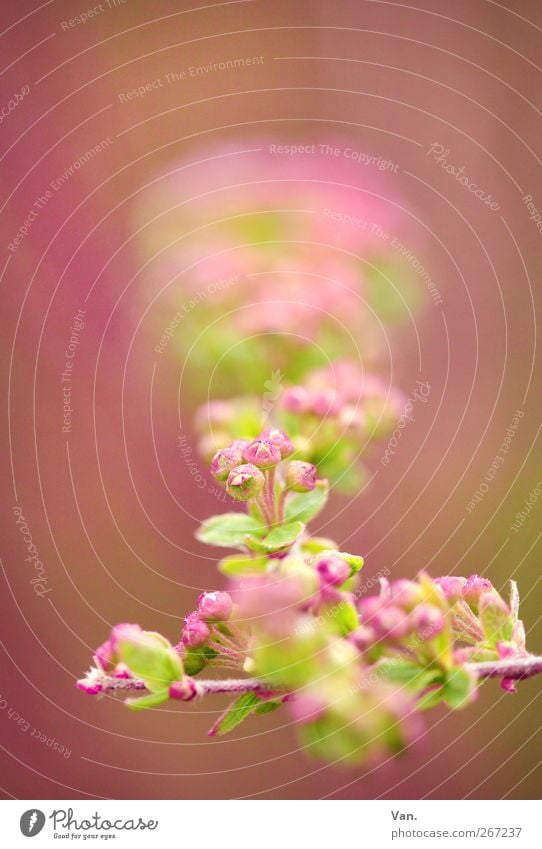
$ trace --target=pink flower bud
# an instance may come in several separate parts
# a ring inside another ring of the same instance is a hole
[[[513,694],[517,693],[516,685],[514,680],[510,678],[502,678],[500,683],[501,689],[508,693]]]
[[[188,648],[195,648],[204,645],[207,641],[210,635],[210,630],[208,626],[199,616],[198,612],[193,612],[185,617],[182,638],[183,644]]]
[[[312,411],[319,417],[323,418],[327,416],[335,417],[339,415],[342,407],[340,399],[333,390],[323,390],[314,394],[311,404]]]
[[[288,436],[284,432],[277,428],[268,428],[261,433],[260,438],[273,444],[279,449],[282,459],[285,459],[294,453],[295,448]]]
[[[380,638],[384,638],[399,639],[407,635],[412,629],[408,616],[399,607],[387,605],[382,608],[372,619],[372,627]]]
[[[313,464],[298,460],[294,460],[288,464],[286,475],[286,488],[295,492],[310,492],[316,487],[316,468]]]
[[[200,618],[208,622],[219,622],[229,620],[232,610],[232,599],[228,593],[216,591],[217,592],[205,592],[200,595],[198,601],[198,613]]]
[[[315,566],[321,581],[324,586],[329,585],[340,586],[351,576],[351,569],[348,563],[341,557],[335,554],[329,554],[317,560]]]
[[[119,662],[114,668],[113,673],[113,677],[121,679],[129,679],[133,677],[128,667],[125,663]]]
[[[286,700],[291,714],[295,722],[304,723],[312,722],[323,716],[325,712],[325,703],[315,694],[304,692],[289,696]]]
[[[277,465],[281,460],[281,451],[277,445],[265,439],[256,439],[247,446],[242,454],[247,464],[252,464],[260,469],[268,469]]]
[[[181,680],[173,683],[169,689],[169,698],[187,701],[194,699],[197,694],[196,683],[191,677],[186,676]]]
[[[97,681],[95,681],[88,679],[81,679],[76,682],[76,686],[85,693],[89,695],[94,695],[99,694],[102,690],[102,684]]]
[[[250,500],[258,497],[262,491],[265,483],[265,479],[263,473],[254,464],[248,463],[236,467],[230,471],[227,481],[226,486],[228,494],[237,500],[244,501]]]
[[[210,469],[214,478],[219,481],[226,481],[230,472],[234,467],[242,463],[243,459],[241,448],[230,447],[219,450],[212,459]]]
[[[400,579],[391,583],[389,587],[389,597],[394,603],[406,609],[411,609],[421,601],[422,595],[422,591],[420,586],[417,582],[404,579]]]
[[[463,577],[449,576],[446,576],[434,579],[434,583],[438,585],[449,602],[454,603],[462,597],[463,591],[468,581]]]
[[[109,672],[114,668],[116,661],[116,657],[111,644],[111,640],[107,640],[98,647],[95,652],[94,657],[97,666],[101,667],[104,672]]]
[[[467,580],[462,592],[463,599],[473,608],[477,608],[479,604],[481,595],[494,589],[490,581],[476,574],[472,574]]]
[[[310,402],[309,394],[305,388],[300,386],[295,386],[287,389],[282,394],[280,402],[282,408],[286,411],[295,415],[299,415],[305,413],[309,410]]]
[[[380,597],[371,596],[358,602],[358,609],[363,622],[367,624],[372,624],[373,617],[377,616],[381,609],[385,606],[386,602]]]
[[[519,653],[517,647],[513,642],[509,641],[498,641],[495,646],[498,655],[500,659],[505,659],[510,658],[515,656]]]
[[[347,640],[353,644],[358,650],[363,652],[374,645],[378,640],[376,632],[373,628],[365,625],[362,625],[348,635]]]
[[[113,628],[111,633],[110,642],[111,649],[114,655],[117,656],[119,652],[119,645],[121,640],[137,642],[143,639],[143,631],[139,625],[126,623],[121,623]]]
[[[415,630],[422,639],[429,639],[437,635],[444,629],[445,623],[444,614],[436,607],[429,604],[421,604],[413,610],[409,617],[411,627]]]
[[[209,402],[199,407],[196,412],[195,417],[195,422],[196,428],[200,431],[206,431],[211,427],[222,426],[230,423],[234,415],[234,407],[230,402],[217,400]]]

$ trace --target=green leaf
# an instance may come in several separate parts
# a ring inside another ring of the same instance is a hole
[[[155,707],[167,701],[169,697],[169,693],[168,689],[162,689],[162,690],[137,698],[130,698],[125,700],[125,704],[132,710],[142,710],[142,709]]]
[[[323,508],[327,501],[329,490],[328,481],[322,480],[317,482],[316,486],[311,492],[291,494],[287,500],[285,508],[285,518],[287,522],[298,521],[307,523],[313,519]]]
[[[443,699],[450,708],[460,708],[465,706],[471,701],[476,688],[476,679],[465,669],[461,667],[457,667],[449,672],[443,686]]]
[[[254,517],[243,513],[235,513],[231,512],[214,516],[203,522],[196,532],[196,538],[200,541],[212,545],[225,547],[245,546],[245,536],[249,534],[258,537],[264,534],[265,528],[260,521]]]
[[[196,676],[219,652],[207,646],[194,648],[187,648],[183,656],[183,665],[186,674],[190,676]]]
[[[329,549],[320,551],[317,558],[314,558],[314,562],[322,557],[330,555],[335,555],[340,557],[348,563],[351,569],[351,577],[362,569],[364,564],[364,559],[360,556],[354,555],[333,549]]]
[[[254,712],[258,715],[262,715],[273,712],[281,706],[282,702],[281,700],[270,700],[268,701],[264,701],[258,706],[256,708]]]
[[[328,550],[337,550],[337,545],[333,540],[321,537],[309,537],[301,542],[301,549],[309,554],[316,554]]]
[[[437,706],[444,700],[444,686],[439,686],[430,690],[419,698],[416,704],[417,710],[427,710]]]
[[[244,693],[232,704],[213,727],[209,733],[211,736],[218,735],[220,736],[230,732],[242,722],[261,704],[261,700],[253,693]]]
[[[266,556],[251,557],[250,555],[232,555],[224,558],[219,561],[218,568],[221,573],[229,577],[247,576],[253,574],[261,574],[265,571],[269,561]]]
[[[178,654],[168,643],[164,644],[164,638],[149,632],[142,632],[140,637],[136,639],[120,639],[119,644],[119,656],[122,662],[126,664],[134,676],[143,679],[148,690],[157,694],[174,681],[181,679],[183,672],[183,667]]]
[[[479,615],[486,639],[486,642],[493,646],[500,641],[507,641],[511,639],[514,625],[514,619],[507,606],[499,596],[493,597],[489,594],[481,599]]]
[[[349,602],[340,602],[330,609],[331,619],[339,634],[344,637],[356,629],[359,625],[359,619],[357,611],[353,604]]]
[[[306,526],[300,521],[296,521],[285,524],[274,529],[262,540],[262,544],[268,552],[273,552],[293,544],[303,531]]]
[[[390,682],[400,684],[410,691],[416,693],[420,692],[439,679],[442,679],[442,670],[428,669],[423,667],[412,661],[397,658],[388,660],[381,663],[378,667],[380,674]]]

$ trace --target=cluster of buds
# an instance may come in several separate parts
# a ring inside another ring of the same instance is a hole
[[[289,444],[296,459],[316,465],[324,476],[334,481],[343,490],[353,490],[365,476],[359,461],[369,442],[388,437],[395,427],[406,404],[402,393],[388,386],[377,376],[365,373],[354,361],[341,360],[324,369],[313,370],[305,376],[303,385],[290,385],[280,394],[274,416],[279,426],[290,434]],[[200,435],[198,447],[204,458],[209,459],[218,451],[213,471],[220,480],[224,480],[225,470],[241,464],[255,465],[260,470],[264,468],[257,460],[276,462],[273,451],[268,459],[265,446],[255,456],[245,454],[246,442],[261,439],[258,423],[261,415],[258,399],[249,397],[212,402],[200,408],[196,416],[196,426]],[[253,475],[252,469],[245,474]]]
[[[252,439],[236,438],[212,456],[211,472],[236,501],[246,502],[246,511],[214,515],[199,527],[196,538],[211,545],[241,549],[220,561],[219,568],[231,580],[227,591],[202,592],[194,610],[186,615],[180,641],[175,647],[160,635],[130,624],[118,625],[94,654],[94,667],[77,685],[88,694],[138,690],[138,697],[126,699],[132,709],[154,707],[169,699],[186,701],[215,691],[241,694],[208,733],[224,734],[252,712],[263,713],[285,704],[297,725],[304,746],[333,762],[352,764],[404,748],[419,730],[419,712],[442,702],[455,709],[473,700],[479,679],[498,674],[505,691],[515,692],[514,680],[542,670],[542,660],[526,653],[524,627],[518,617],[519,600],[514,583],[507,603],[488,580],[480,576],[431,578],[422,572],[415,580],[382,581],[379,596],[359,597],[356,578],[364,559],[339,550],[332,540],[307,535],[306,526],[327,503],[327,482],[317,478],[315,465],[297,456],[295,441],[279,428],[267,428]],[[206,667],[253,676],[227,680],[194,678]]]
[[[505,601],[489,580],[474,573],[469,578],[450,576],[435,579],[451,607],[451,624],[454,637],[458,644],[454,654],[458,662],[482,662],[527,657],[524,623],[518,618],[519,601],[516,585],[512,582],[509,602]],[[505,677],[501,681],[502,688],[509,692],[515,692],[515,683]]]
[[[215,591],[200,594],[196,610],[186,615],[184,621],[181,640],[177,648],[182,657],[186,671],[193,676],[209,664],[217,668],[243,669],[247,648],[247,633],[232,620],[233,608],[232,596],[227,592]]]
[[[390,583],[383,581],[380,595],[359,601],[360,626],[348,639],[360,650],[367,662],[374,663],[384,656],[395,655],[411,659],[421,666],[440,665],[444,668],[469,663],[526,657],[524,625],[518,618],[517,591],[513,583],[510,604],[504,600],[488,579],[475,574],[467,578],[453,576],[431,579],[422,573],[417,581],[401,580]],[[501,684],[506,691],[515,692],[514,683],[503,677]]]
[[[388,387],[382,379],[373,374],[366,374],[354,361],[340,360],[325,368],[312,371],[306,377],[303,385],[291,386],[283,392],[279,404],[284,420],[301,447],[305,444],[307,450],[311,451],[315,462],[337,444],[348,443],[350,448],[347,456],[359,454],[363,443],[388,436],[393,431],[405,403],[404,395],[396,389]]]
[[[284,702],[298,729],[303,744],[316,755],[347,765],[368,757],[376,758],[389,750],[396,751],[406,746],[420,728],[411,696],[374,673],[360,658],[359,653],[336,627],[334,614],[349,596],[346,592],[340,601],[339,590],[351,579],[351,567],[340,554],[329,552],[303,564],[298,557],[290,556],[281,562],[281,573],[240,582],[234,591],[238,610],[251,630],[251,672],[269,683],[277,692],[287,692]],[[329,608],[330,616],[325,615],[323,605],[330,604],[329,591],[333,591],[333,606]],[[352,607],[350,628],[355,629],[359,618]]]
[[[99,646],[93,657],[94,665],[85,678],[78,681],[77,686],[89,695],[96,695],[112,690],[130,688],[136,683],[135,689],[146,689],[151,695],[140,699],[129,699],[128,704],[135,708],[160,704],[169,698],[190,700],[196,696],[196,686],[192,678],[186,675],[181,658],[177,650],[162,636],[155,632],[144,631],[139,625],[125,623],[115,626],[112,630],[109,639]]]
[[[447,602],[437,585],[427,576],[422,574],[417,581],[400,580],[390,583],[382,579],[380,596],[364,598],[358,602],[360,627],[348,638],[363,654],[368,663],[374,663],[385,654],[396,651],[403,656],[411,657],[421,664],[450,661],[447,653],[442,654],[443,642],[438,638],[451,628]]]
[[[279,524],[283,521],[285,501],[288,493],[310,493],[317,485],[316,469],[314,465],[304,461],[292,460],[287,464],[282,477],[276,474],[278,467],[295,453],[295,448],[287,434],[277,428],[269,428],[264,430],[251,440],[237,439],[224,448],[217,451],[211,461],[211,472],[216,480],[224,485],[228,494],[237,501],[254,502],[268,526]]]

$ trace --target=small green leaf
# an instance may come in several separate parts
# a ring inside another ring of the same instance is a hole
[[[149,632],[141,632],[137,639],[121,638],[119,642],[119,656],[122,662],[126,664],[135,677],[142,678],[148,690],[154,693],[158,693],[173,682],[180,679],[183,673],[183,667],[178,654],[168,643],[164,644],[164,638]]]
[[[162,690],[137,698],[130,698],[125,700],[125,704],[132,710],[142,710],[142,709],[155,707],[167,701],[169,697],[169,693],[168,689],[162,689]]]
[[[300,521],[294,521],[275,528],[262,540],[262,544],[267,551],[273,552],[293,544],[303,531],[306,526]]]
[[[265,528],[260,521],[254,517],[243,513],[235,513],[231,512],[214,516],[203,522],[196,532],[197,539],[208,544],[223,547],[245,546],[245,537],[249,534],[259,538],[264,534]]]
[[[298,521],[307,523],[313,519],[323,508],[327,501],[329,489],[327,480],[321,480],[316,483],[315,487],[311,492],[291,494],[288,498],[285,508],[285,518],[287,522]]]
[[[430,690],[420,697],[416,703],[417,710],[427,710],[437,706],[444,700],[444,688],[442,685]]]
[[[481,598],[479,616],[481,621],[487,643],[493,646],[500,641],[507,641],[511,639],[514,625],[514,619],[504,601],[498,596],[493,597],[489,593]]]
[[[316,554],[328,550],[337,550],[337,545],[333,540],[321,537],[308,537],[300,544],[303,551],[309,554]]]
[[[425,668],[412,661],[397,658],[388,660],[381,663],[378,667],[380,674],[390,682],[404,685],[410,692],[417,693],[425,689],[430,685],[436,683],[439,679],[442,680],[442,671],[437,669],[431,669]]]
[[[476,679],[464,668],[458,667],[448,672],[443,688],[443,699],[450,708],[460,708],[465,706],[471,701],[476,688]]]
[[[232,555],[226,557],[219,561],[218,567],[221,573],[229,577],[247,576],[253,574],[261,574],[265,571],[269,561],[266,556],[251,557],[250,555]]]
[[[256,707],[254,712],[258,715],[262,715],[273,712],[281,706],[282,702],[281,700],[270,700],[268,701],[263,701],[260,705]]]
[[[340,635],[344,637],[359,627],[359,619],[357,611],[353,604],[349,602],[340,602],[330,609],[331,618],[334,625]]]
[[[361,570],[364,564],[364,559],[360,556],[354,555],[344,552],[332,549],[320,551],[317,558],[315,556],[314,561],[328,555],[335,555],[340,557],[348,563],[351,569],[351,576],[352,576]]]
[[[248,717],[258,706],[262,704],[260,698],[253,693],[244,693],[234,702],[230,706],[217,723],[213,727],[209,733],[212,736],[218,735],[220,736],[230,732]]]
[[[217,655],[217,651],[207,646],[193,648],[187,648],[183,656],[183,664],[186,674],[190,676],[194,676],[201,672],[208,662],[212,660]]]

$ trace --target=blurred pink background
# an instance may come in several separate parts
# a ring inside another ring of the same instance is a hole
[[[218,586],[212,551],[192,539],[197,522],[224,507],[212,492],[195,487],[176,440],[189,429],[194,400],[175,349],[156,355],[162,324],[184,298],[174,286],[153,303],[161,284],[144,270],[148,252],[143,229],[173,201],[152,181],[225,145],[240,152],[267,143],[326,143],[334,139],[398,165],[394,174],[359,164],[360,186],[382,185],[394,232],[407,232],[407,246],[428,271],[444,302],[436,307],[416,274],[426,306],[388,336],[394,383],[408,394],[421,379],[432,391],[405,432],[392,463],[382,468],[377,450],[370,465],[379,471],[369,492],[352,499],[333,497],[318,530],[366,557],[365,580],[386,567],[393,576],[485,572],[500,589],[513,576],[519,584],[531,650],[541,652],[539,570],[541,504],[535,502],[518,532],[512,524],[542,477],[540,426],[541,365],[536,347],[541,238],[524,197],[542,210],[539,142],[542,119],[539,4],[422,0],[415,6],[384,2],[178,2],[98,4],[102,10],[84,22],[67,23],[89,8],[63,0],[40,4],[25,1],[3,7],[1,97],[2,239],[0,249],[3,323],[1,369],[7,400],[4,417],[2,677],[0,688],[1,782],[5,798],[382,798],[538,798],[540,794],[540,680],[525,681],[512,698],[489,681],[476,704],[464,712],[431,714],[424,738],[403,756],[371,770],[349,772],[304,758],[282,712],[246,723],[232,737],[212,742],[205,735],[223,701],[130,715],[118,701],[85,699],[73,686],[112,623],[132,620],[177,640],[182,616],[201,589]],[[524,413],[502,466],[475,509],[467,509],[493,461],[516,410]],[[264,57],[259,64],[201,73],[153,88],[153,81],[188,69],[245,57]],[[436,143],[449,153],[445,157],[496,201],[493,210],[444,169],[430,149]],[[62,374],[74,326],[70,432],[64,431]],[[43,566],[42,583],[30,585],[36,573],[12,508],[21,509]],[[96,144],[103,147],[54,190],[51,185]],[[191,197],[191,167],[177,183],[179,201]],[[246,194],[232,189],[227,202],[242,211]],[[148,83],[151,90],[128,101],[119,96]],[[32,210],[27,234],[9,250]],[[39,732],[69,751],[40,741]]]

